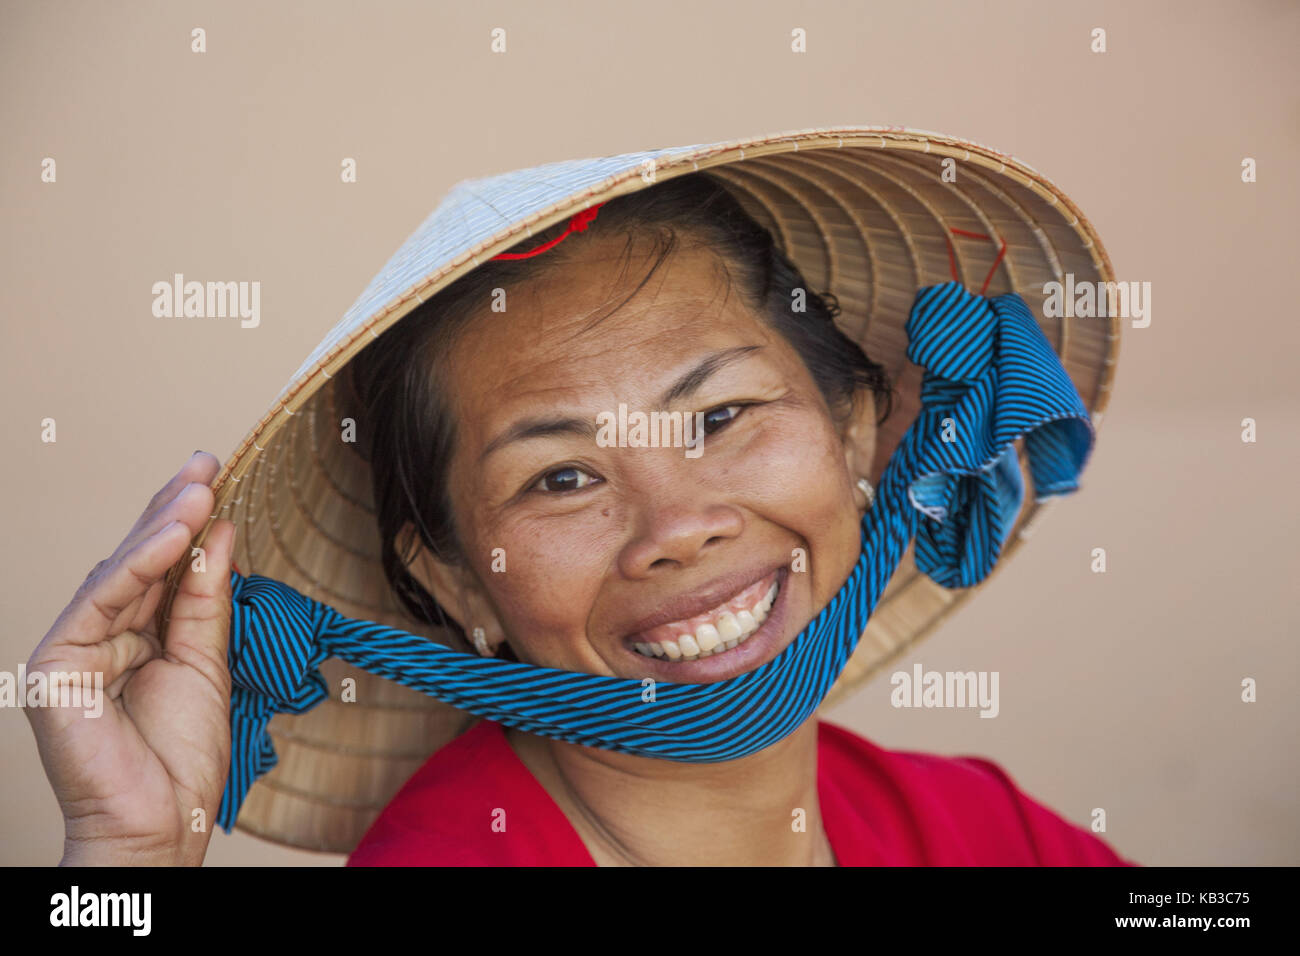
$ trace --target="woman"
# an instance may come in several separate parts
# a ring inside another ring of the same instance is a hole
[[[877,466],[879,435],[895,404],[887,373],[837,326],[835,298],[818,296],[772,236],[715,177],[693,172],[601,202],[535,237],[535,251],[482,263],[441,289],[331,375],[338,418],[361,439],[341,441],[367,465],[385,579],[412,620],[444,627],[483,657],[484,667],[454,674],[434,660],[427,685],[384,663],[360,635],[345,658],[488,717],[428,758],[367,830],[350,864],[610,865],[1123,864],[1104,842],[1034,802],[991,762],[886,751],[841,728],[805,717],[842,667],[821,627],[846,605],[841,596],[871,590],[873,606],[889,573],[862,579],[886,539],[866,534],[877,487],[901,516],[900,498]],[[299,711],[292,693],[268,708],[242,690],[248,660],[285,654],[285,623],[332,613],[287,588],[258,591],[232,566],[233,532],[209,487],[217,462],[199,454],[159,493],[112,559],[97,568],[28,664],[108,671],[120,705],[99,724],[32,712],[43,759],[68,823],[64,862],[200,862],[207,836],[190,825],[196,809],[230,811],[267,763],[256,756],[270,711]],[[571,693],[539,705],[533,698],[557,673],[594,676],[577,697],[623,686],[646,687],[638,707],[573,709]],[[1011,528],[993,515],[983,565],[937,534],[917,554],[935,580],[945,557],[954,573],[984,575]],[[148,625],[164,594],[163,576],[204,526],[204,570],[181,577],[163,649]],[[681,423],[650,441],[625,433],[624,421]],[[747,691],[746,706],[718,708],[706,685]],[[236,672],[234,720],[227,724],[228,653]],[[915,497],[929,489],[923,470],[905,482]],[[410,636],[366,627],[368,643]],[[981,470],[993,489],[1006,453]],[[863,615],[841,629],[856,641]],[[310,666],[292,688],[310,684]]]

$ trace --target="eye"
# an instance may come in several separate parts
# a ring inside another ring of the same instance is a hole
[[[716,408],[705,413],[703,421],[705,434],[713,434],[732,423],[746,406],[742,404],[737,404]]]
[[[572,466],[567,466],[546,473],[532,486],[532,490],[553,493],[560,493],[577,490],[588,486],[598,480],[582,469]]]

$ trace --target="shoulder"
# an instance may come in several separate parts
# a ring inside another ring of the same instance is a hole
[[[819,758],[823,787],[833,805],[838,798],[846,812],[870,814],[874,819],[872,827],[887,856],[897,862],[942,865],[1131,865],[1093,833],[1067,820],[1022,792],[1010,775],[994,761],[974,756],[945,756],[913,751],[885,749],[840,726],[820,721]]]
[[[583,865],[590,858],[566,818],[513,751],[500,724],[483,720],[431,756],[383,809],[347,860],[347,866],[445,865],[450,866],[501,865]]]

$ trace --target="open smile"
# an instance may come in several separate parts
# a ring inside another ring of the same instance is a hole
[[[783,566],[769,572],[711,608],[695,615],[655,626],[629,636],[626,640],[627,647],[642,660],[638,669],[667,681],[683,683],[723,680],[754,668],[779,653],[778,644],[784,631],[786,602],[784,598],[788,569]]]

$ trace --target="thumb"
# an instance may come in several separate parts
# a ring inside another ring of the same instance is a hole
[[[163,650],[165,658],[200,669],[222,687],[228,685],[227,654],[231,616],[230,574],[235,531],[235,524],[225,518],[213,522],[204,542],[204,569],[196,571],[192,564],[183,572],[170,609],[163,641]]]

